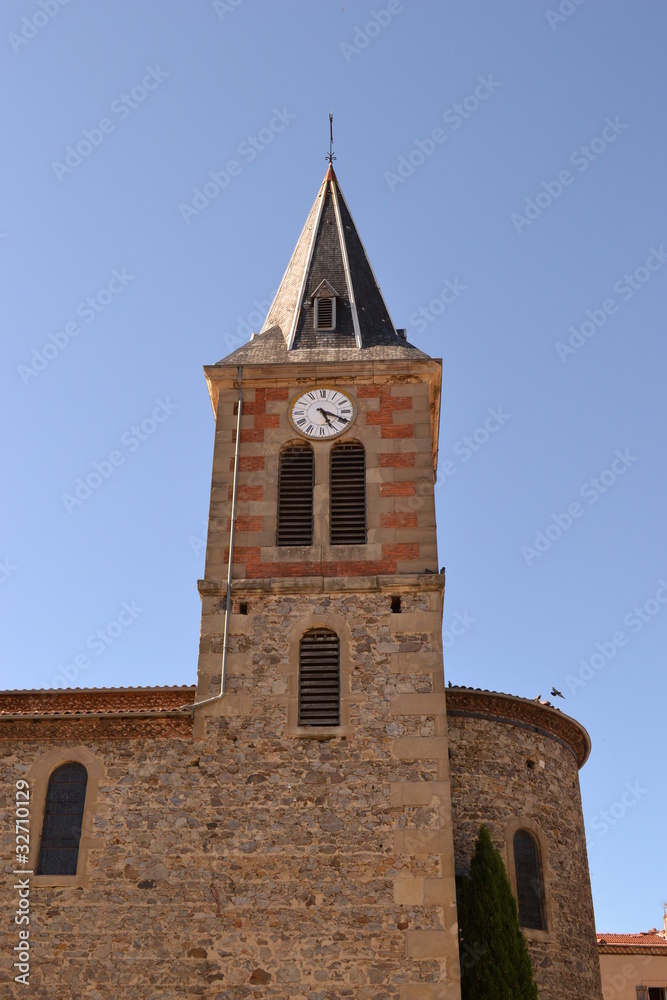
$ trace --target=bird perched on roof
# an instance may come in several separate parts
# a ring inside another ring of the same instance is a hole
[[[560,697],[564,699],[565,697],[561,692],[554,687],[552,685],[551,695]]]

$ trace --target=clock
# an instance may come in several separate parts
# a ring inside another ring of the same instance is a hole
[[[356,415],[356,409],[353,401],[347,394],[338,389],[328,386],[318,386],[304,392],[292,401],[289,408],[289,418],[292,425],[297,432],[310,439],[328,439],[336,437],[345,432],[353,422]]]

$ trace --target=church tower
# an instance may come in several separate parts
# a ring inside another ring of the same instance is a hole
[[[225,778],[216,790],[226,818],[224,872],[233,906],[225,933],[229,952],[257,963],[256,982],[271,982],[293,997],[390,996],[406,1000],[459,1000],[458,948],[441,628],[445,578],[438,572],[434,496],[442,365],[409,343],[393,323],[333,169],[330,164],[260,334],[206,371],[216,426],[205,577],[199,584],[203,607],[194,737],[220,745]]]

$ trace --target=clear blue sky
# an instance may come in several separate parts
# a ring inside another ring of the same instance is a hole
[[[0,10],[0,83],[5,96],[0,245],[5,335],[2,339],[3,495],[0,583],[3,687],[51,687],[70,675],[75,686],[184,683],[195,680],[200,607],[195,581],[202,573],[214,425],[201,368],[225,355],[259,327],[325,171],[329,110],[334,109],[337,172],[394,319],[418,346],[445,361],[437,513],[441,564],[447,565],[445,630],[457,615],[474,620],[458,639],[445,632],[447,674],[453,681],[535,697],[557,686],[568,698],[558,704],[588,727],[594,750],[581,778],[598,926],[604,931],[640,930],[659,923],[667,887],[665,852],[664,735],[667,553],[665,545],[665,288],[667,276],[665,192],[664,45],[667,16],[659,0],[561,3],[536,2],[308,2],[304,0],[150,0],[101,3],[13,0]],[[78,504],[67,499],[98,463],[100,486]]]

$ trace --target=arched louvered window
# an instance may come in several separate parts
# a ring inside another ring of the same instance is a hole
[[[61,875],[76,875],[87,782],[87,772],[85,767],[78,763],[71,762],[58,767],[52,774],[48,784],[36,874]]]
[[[277,546],[313,545],[313,499],[314,477],[314,453],[309,444],[295,444],[284,447],[280,454],[278,481]]]
[[[330,544],[365,544],[367,539],[366,530],[366,467],[364,446],[357,442],[342,442],[332,447],[330,455]]]
[[[302,726],[340,726],[340,644],[338,634],[326,628],[317,628],[308,631],[302,636],[299,655],[299,701],[298,724]]]
[[[539,845],[535,837],[525,829],[515,832],[513,842],[519,922],[522,927],[539,930],[546,930],[546,923],[544,907],[544,887]]]

